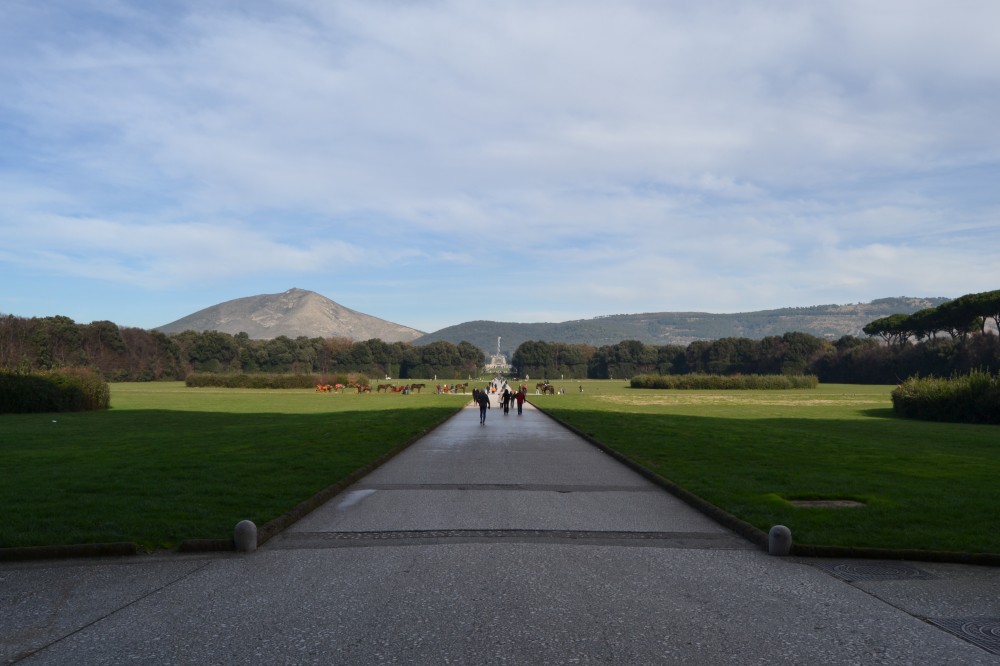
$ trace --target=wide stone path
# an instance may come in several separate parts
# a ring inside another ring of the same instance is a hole
[[[1000,574],[994,569],[945,564],[829,561],[770,557],[683,504],[528,406],[522,416],[492,408],[483,427],[470,407],[251,555],[225,554],[9,564],[0,565],[0,662],[34,664],[202,663],[355,664],[406,663],[431,664],[999,664]]]

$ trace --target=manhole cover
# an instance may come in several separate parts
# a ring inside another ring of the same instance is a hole
[[[847,582],[893,580],[922,579],[936,579],[937,577],[908,564],[892,562],[818,562],[814,565],[821,568]]]
[[[937,626],[954,635],[978,646],[995,654],[1000,654],[1000,618],[978,618],[944,619],[928,618],[928,622]]]

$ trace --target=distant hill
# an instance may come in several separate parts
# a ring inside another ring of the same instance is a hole
[[[246,333],[253,339],[272,339],[280,336],[295,337],[343,337],[358,341],[379,338],[386,342],[410,342],[422,336],[423,332],[349,309],[315,292],[294,288],[282,293],[252,296],[228,301],[204,309],[155,329],[164,333],[178,333],[186,330],[201,331],[214,330],[231,334]]]
[[[947,302],[948,298],[921,298],[900,297],[879,299],[868,303],[841,305],[824,305],[729,314],[686,312],[669,312],[613,315],[558,323],[520,323],[485,321],[473,321],[445,328],[416,339],[413,343],[421,345],[440,340],[456,343],[466,340],[489,354],[497,349],[497,336],[501,337],[501,349],[509,356],[522,343],[529,340],[588,344],[596,347],[618,343],[623,340],[638,340],[648,344],[665,345],[669,344],[686,345],[697,340],[712,340],[727,337],[741,337],[755,339],[796,331],[834,340],[846,335],[863,336],[862,327],[875,319],[897,313],[908,314]]]
[[[947,302],[949,298],[885,298],[866,303],[788,308],[741,313],[721,314],[690,312],[668,312],[612,315],[557,323],[529,323],[473,321],[451,326],[429,334],[352,310],[314,292],[294,288],[280,294],[259,295],[232,300],[207,308],[155,329],[165,333],[214,330],[234,334],[245,331],[252,339],[269,339],[284,335],[288,337],[343,337],[355,340],[381,339],[387,342],[403,341],[421,345],[440,340],[455,343],[468,341],[490,355],[496,351],[499,335],[503,352],[509,356],[522,343],[529,340],[587,344],[597,347],[631,339],[658,345],[686,345],[696,340],[711,340],[727,337],[742,337],[755,339],[797,331],[832,340],[848,335],[863,335],[861,328],[875,319],[897,313],[908,314]]]

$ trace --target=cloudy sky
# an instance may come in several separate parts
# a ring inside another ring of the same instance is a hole
[[[365,313],[428,331],[471,320],[562,321],[610,314],[661,311],[733,312],[909,296],[953,296],[999,288],[996,259],[1000,244],[1000,5],[994,0],[682,1],[264,0],[4,0],[0,5],[0,313],[29,317],[57,315],[151,328],[232,298],[304,288]]]

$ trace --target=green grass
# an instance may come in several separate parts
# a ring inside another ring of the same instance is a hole
[[[797,544],[988,553],[1000,554],[1000,530],[996,530],[996,512],[1000,502],[1000,430],[996,426],[919,422],[893,416],[889,387],[822,385],[817,389],[785,391],[683,391],[628,389],[619,382],[583,382],[584,393],[576,391],[580,382],[566,382],[566,395],[529,397],[543,409],[680,486],[765,531],[775,524],[788,525]],[[861,508],[796,508],[787,499],[855,499],[867,504]]]
[[[311,390],[190,389],[179,383],[112,384],[112,409],[106,412],[0,416],[0,547],[133,541],[149,548],[168,548],[186,539],[228,539],[236,522],[247,517],[262,525],[411,438],[425,432],[467,402],[466,396],[318,394]],[[995,529],[996,506],[1000,505],[1000,431],[996,426],[922,422],[893,417],[889,387],[822,385],[817,389],[781,391],[684,391],[628,389],[622,381],[555,381],[567,394],[536,397],[529,381],[529,399],[549,412],[699,496],[764,530],[777,523],[789,525],[798,544],[1000,553],[1000,530]],[[793,507],[787,499],[846,498],[866,502],[865,508],[807,509]]]
[[[0,507],[0,548],[7,547],[131,541],[148,548],[170,548],[187,539],[228,539],[236,522],[245,518],[262,525],[448,417],[468,400],[462,396],[382,394],[322,394],[309,390],[191,389],[180,383],[112,384],[110,411],[0,416]]]

